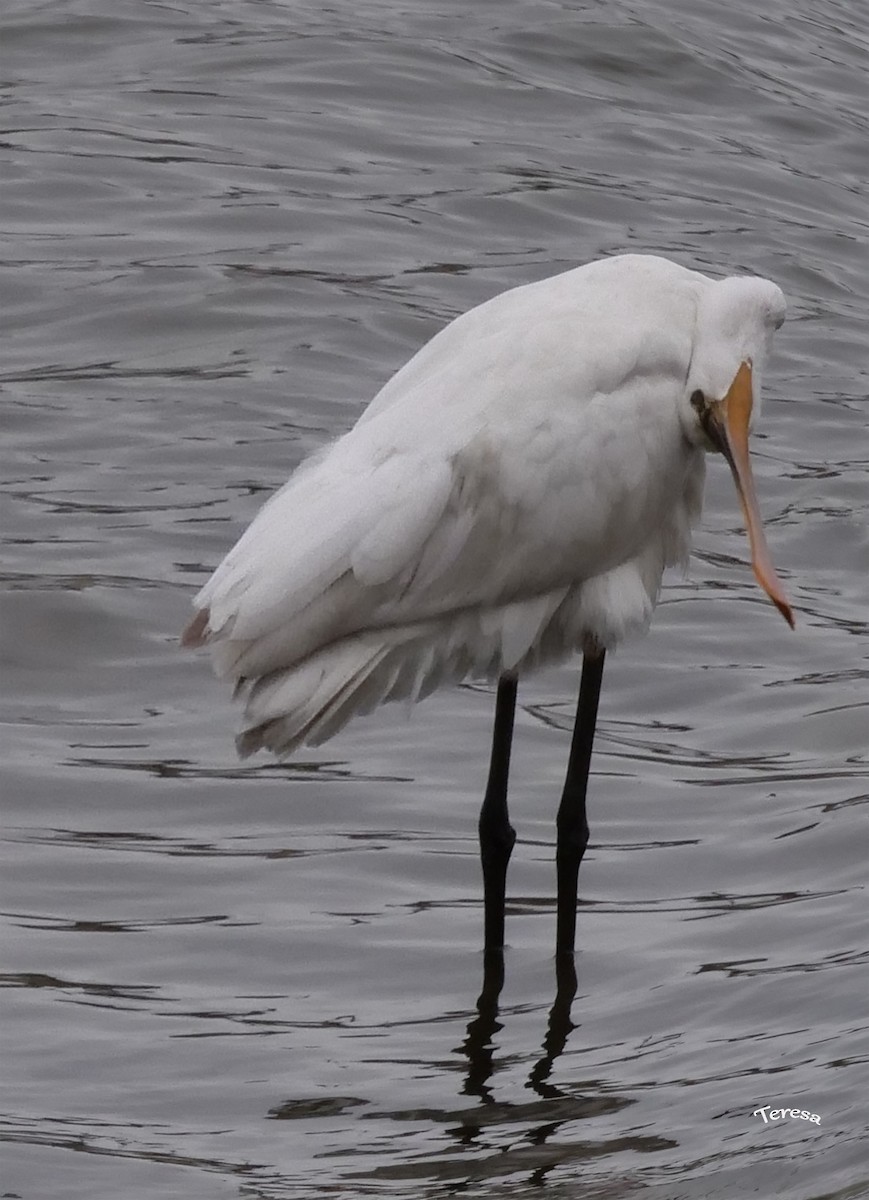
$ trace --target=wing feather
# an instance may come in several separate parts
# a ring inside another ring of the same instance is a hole
[[[454,482],[449,464],[436,458],[398,452],[377,463],[361,452],[354,457],[336,446],[337,454],[324,459],[296,483],[294,479],[266,505],[196,598],[199,612],[191,624],[189,641],[212,641],[217,672],[225,676],[258,675],[298,660],[311,650],[370,623],[392,580],[401,575],[411,578],[424,545],[442,517]]]

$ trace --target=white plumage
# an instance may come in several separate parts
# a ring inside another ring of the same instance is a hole
[[[760,374],[771,334],[784,318],[784,298],[774,283],[751,277],[713,280],[661,258],[633,255],[609,258],[505,293],[457,318],[430,341],[383,387],[352,430],[303,464],[261,511],[200,592],[185,644],[210,643],[217,673],[234,681],[245,700],[244,726],[237,743],[242,756],[264,746],[281,755],[331,737],[351,718],[389,700],[418,699],[444,683],[523,672],[594,644],[604,649],[649,624],[665,567],[687,560],[691,527],[700,515],[707,448],[724,449],[734,471],[750,527],[757,577],[789,621],[789,609],[768,560],[752,494],[718,435],[720,404],[739,392],[745,425],[759,405]]]

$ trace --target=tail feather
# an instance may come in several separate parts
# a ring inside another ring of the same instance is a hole
[[[209,612],[207,608],[200,608],[185,628],[181,637],[181,645],[186,648],[190,647],[194,648],[204,645],[207,639],[207,629],[209,618]]]
[[[246,698],[243,729],[235,742],[240,756],[245,758],[260,748],[267,748],[283,758],[303,743],[316,744],[317,731],[334,722],[334,733],[362,709],[350,702],[358,692],[361,705],[367,698],[364,694],[366,682],[369,694],[374,688],[372,681],[386,654],[386,648],[369,640],[358,638],[337,644],[311,656],[297,667],[275,672],[262,678],[253,684]],[[380,700],[375,698],[364,711],[370,711]]]
[[[468,614],[463,618],[420,622],[414,625],[373,630],[338,641],[306,658],[301,664],[267,674],[247,689],[243,728],[236,744],[243,757],[263,747],[283,757],[304,743],[318,745],[334,735],[355,716],[367,714],[384,702],[403,700],[413,704],[447,682],[459,683],[471,673],[479,677],[495,677],[501,668],[499,631],[482,634],[476,614]]]
[[[236,676],[236,693],[245,703],[242,729],[235,743],[242,758],[264,747],[283,758],[303,744],[319,745],[341,730],[354,716],[368,713],[386,701],[418,702],[443,684],[460,682],[467,678],[494,679],[506,671],[524,672],[564,658],[566,654],[583,646],[590,635],[605,647],[620,639],[632,627],[639,629],[649,622],[655,598],[650,589],[660,579],[657,571],[645,579],[637,564],[628,564],[575,589],[561,589],[533,599],[483,611],[468,609],[412,624],[374,628],[336,640],[293,663],[260,675],[257,671],[256,643],[213,640],[207,631],[207,614],[199,613],[190,625],[189,638],[205,638],[212,646],[219,672]]]

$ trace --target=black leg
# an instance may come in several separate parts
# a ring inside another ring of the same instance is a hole
[[[602,649],[584,653],[578,704],[566,779],[557,818],[557,924],[556,947],[558,956],[571,955],[574,951],[578,876],[579,867],[588,842],[589,834],[586,811],[586,794],[605,653]]]
[[[517,689],[517,676],[506,673],[499,681],[497,695],[491,758],[487,787],[479,818],[479,835],[484,886],[484,914],[485,926],[484,943],[486,952],[502,951],[504,942],[505,900],[506,871],[515,840],[515,832],[509,822],[507,794],[510,758]]]

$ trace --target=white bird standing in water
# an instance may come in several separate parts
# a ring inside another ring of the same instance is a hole
[[[302,464],[264,507],[194,600],[197,611],[182,637],[186,646],[210,645],[217,674],[232,680],[245,701],[244,725],[236,743],[242,757],[264,747],[281,756],[332,737],[352,718],[390,700],[419,700],[439,686],[471,678],[499,681],[489,780],[480,816],[487,951],[503,947],[506,868],[515,838],[507,812],[507,782],[518,676],[583,652],[579,703],[564,792],[558,814],[557,952],[569,955],[574,945],[578,868],[588,840],[585,797],[605,650],[649,624],[666,566],[687,562],[691,527],[700,517],[707,450],[720,450],[730,465],[748,529],[755,578],[792,627],[794,620],[764,540],[748,455],[748,433],[760,406],[760,377],[773,332],[785,318],[785,299],[776,284],[757,277],[709,278],[660,257],[629,255],[604,259],[497,296],[454,320],[418,352],[382,389],[349,432]]]

